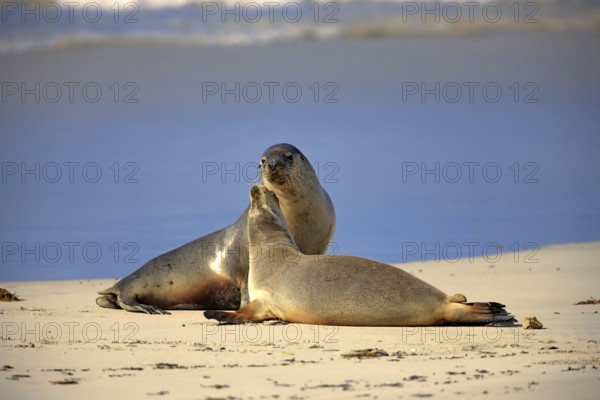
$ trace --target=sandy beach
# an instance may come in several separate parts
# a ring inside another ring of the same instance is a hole
[[[154,41],[155,29],[132,41],[107,29],[102,41],[66,40],[63,44],[2,53],[4,38],[0,39],[1,102],[0,107],[0,248],[0,287],[17,294],[24,301],[0,303],[0,399],[109,399],[368,398],[600,399],[600,305],[574,305],[600,294],[600,168],[599,157],[600,56],[598,23],[589,28],[577,18],[560,29],[551,28],[542,13],[535,28],[508,27],[469,32],[406,35],[374,30],[318,39],[309,34],[263,42],[225,45]],[[255,166],[266,147],[283,142],[295,144],[312,162],[335,205],[337,228],[334,239],[338,252],[397,264],[409,272],[449,294],[464,293],[470,301],[500,301],[520,322],[535,315],[545,326],[540,330],[506,327],[373,328],[272,324],[221,326],[204,318],[201,311],[179,311],[155,316],[100,308],[95,304],[96,292],[112,285],[117,277],[124,277],[154,257],[234,222],[248,204],[250,181],[243,168]],[[479,243],[474,259],[418,262],[418,257],[436,245]],[[177,23],[169,15],[140,13],[139,30],[118,26],[133,35],[156,22]],[[482,258],[482,244],[505,246],[498,261]],[[53,39],[52,30],[33,24],[32,43]],[[478,164],[474,179],[466,168],[457,180],[452,167]],[[179,11],[184,35],[193,17],[185,7]],[[14,17],[15,42],[29,31]],[[290,100],[282,87],[299,87],[304,95]],[[403,175],[405,165],[420,167],[421,174]],[[483,87],[498,88],[502,96],[489,98]],[[220,173],[207,176],[205,166],[219,166]],[[405,245],[420,247],[408,259]],[[267,85],[278,85],[272,102]],[[465,88],[477,87],[472,99]],[[252,96],[262,87],[260,100]],[[525,250],[530,243],[540,251]]]
[[[526,330],[519,327],[464,327],[386,328],[264,324],[218,326],[197,311],[176,311],[166,316],[153,316],[99,308],[94,304],[95,292],[112,284],[112,280],[21,282],[2,282],[0,286],[20,296],[24,301],[1,303],[1,359],[3,379],[2,399],[153,398],[353,398],[499,398],[597,399],[600,382],[600,305],[574,305],[599,294],[598,271],[600,265],[600,242],[547,246],[525,261],[524,254],[505,253],[494,265],[481,258],[455,261],[403,263],[402,268],[449,293],[463,292],[470,301],[500,301],[521,323],[526,316],[536,316],[545,326],[540,330]]]

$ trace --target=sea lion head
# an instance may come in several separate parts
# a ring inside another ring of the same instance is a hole
[[[279,200],[275,193],[266,188],[264,185],[256,185],[251,187],[250,192],[250,198],[251,202],[250,209],[252,211],[260,211],[261,209],[270,210],[276,213],[279,211],[280,212]]]
[[[308,182],[314,182],[316,175],[314,170],[306,158],[301,151],[291,144],[282,143],[271,146],[263,153],[259,166],[262,171],[263,184],[270,190],[280,193],[284,192],[294,192],[299,184],[303,186]]]
[[[250,198],[251,202],[248,214],[248,232],[251,243],[259,244],[263,242],[277,242],[279,238],[288,243],[295,245],[284,217],[279,204],[279,200],[276,194],[268,189],[263,185],[256,185],[250,188]]]

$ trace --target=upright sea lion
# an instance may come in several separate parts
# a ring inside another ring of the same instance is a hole
[[[462,295],[449,296],[427,283],[396,267],[367,259],[349,256],[318,256],[302,254],[286,224],[278,196],[263,186],[253,186],[250,191],[251,205],[248,214],[248,235],[250,243],[250,268],[248,282],[250,303],[237,312],[215,311],[205,311],[205,317],[227,322],[258,322],[275,319],[298,323],[334,325],[375,326],[425,326],[449,323],[466,324],[481,324],[506,321],[514,319],[504,309],[504,305],[497,303],[466,303],[466,298]]]
[[[249,266],[248,251],[247,208],[234,224],[218,231],[195,240],[149,261],[143,266],[108,289],[102,291],[96,301],[99,306],[109,308],[120,308],[131,311],[153,314],[165,314],[167,309],[237,309],[248,302],[247,279]],[[336,225],[333,203],[325,190],[320,184],[316,173],[306,157],[295,147],[289,144],[278,144],[268,148],[263,154],[260,162],[263,184],[279,196],[282,214],[286,220],[298,249],[306,254],[323,254],[327,249],[334,234]]]

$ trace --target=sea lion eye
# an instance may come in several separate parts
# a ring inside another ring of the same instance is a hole
[[[287,154],[286,156],[289,161],[293,161],[293,155],[291,154]]]
[[[266,160],[266,158],[262,158],[259,163],[258,167],[260,168],[265,164]]]

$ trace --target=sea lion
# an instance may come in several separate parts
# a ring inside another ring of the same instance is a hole
[[[247,208],[234,224],[188,243],[153,259],[111,287],[102,291],[96,301],[99,306],[109,308],[120,308],[130,311],[154,314],[168,314],[167,309],[205,309],[236,310],[248,302],[247,279],[249,266],[248,251]],[[294,237],[298,250],[312,255],[325,253],[335,232],[336,224],[333,204],[328,194],[320,184],[316,173],[308,160],[300,150],[289,144],[278,144],[268,148],[262,155],[259,166],[262,176],[263,184],[279,196],[282,215],[286,218],[290,234]]]
[[[352,256],[304,255],[294,241],[282,212],[279,196],[263,186],[255,186],[250,189],[251,205],[248,214],[248,234],[250,245],[250,268],[248,282],[250,303],[236,312],[218,311],[207,311],[203,314],[210,319],[235,323],[258,322],[275,319],[296,323],[360,326],[419,326],[440,325],[448,323],[465,324],[483,324],[513,320],[500,303],[466,303],[466,298],[460,294],[449,296],[427,283],[396,267],[371,260]]]

